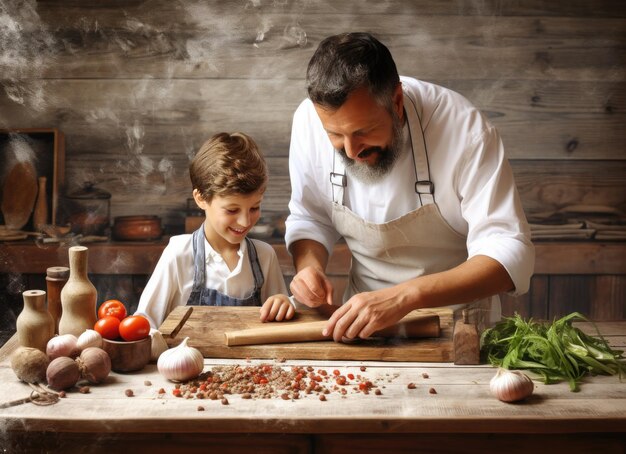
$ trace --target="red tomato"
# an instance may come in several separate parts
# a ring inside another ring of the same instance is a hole
[[[135,315],[124,318],[121,322],[119,328],[120,337],[126,341],[134,341],[143,339],[149,336],[150,328],[150,323],[145,317],[138,315]]]
[[[117,318],[121,321],[125,318],[127,314],[126,309],[124,305],[121,301],[112,299],[106,301],[101,304],[98,310],[98,318],[103,318],[106,316],[113,316]]]
[[[120,335],[120,320],[113,316],[105,316],[97,321],[94,326],[94,330],[98,332],[104,338],[111,340],[117,339]]]

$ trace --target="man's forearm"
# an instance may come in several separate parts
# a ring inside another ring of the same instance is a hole
[[[291,245],[291,251],[295,268],[297,273],[305,267],[310,266],[318,269],[323,272],[325,271],[329,256],[325,247],[319,242],[312,240],[305,239],[303,240],[298,240]]]
[[[435,307],[456,304],[463,304],[497,294],[514,290],[514,285],[508,273],[500,263],[488,256],[475,256],[462,264],[450,270],[417,278],[400,285],[405,287],[406,294],[406,301],[411,309],[416,309],[426,307]]]

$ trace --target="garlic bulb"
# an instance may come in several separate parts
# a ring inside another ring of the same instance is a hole
[[[150,360],[153,362],[157,361],[161,354],[169,348],[161,332],[157,330],[152,329],[150,333],[151,337],[151,356]]]
[[[203,371],[204,365],[204,360],[201,352],[197,349],[193,347],[189,347],[187,344],[189,338],[187,337],[177,346],[163,352],[158,359],[157,366],[159,372],[166,378],[172,381],[184,381],[192,379],[196,377]]]
[[[532,381],[528,376],[521,372],[516,370],[508,370],[503,368],[499,368],[496,374],[490,381],[490,391],[500,400],[506,402],[513,402],[525,399],[533,393],[534,385]]]
[[[87,329],[78,337],[77,344],[80,351],[82,351],[89,347],[95,347],[102,348],[103,343],[101,334],[96,331],[91,329]]]
[[[75,358],[80,352],[77,345],[77,338],[71,334],[62,334],[64,335],[59,335],[52,338],[47,342],[46,353],[51,361],[59,357],[68,357]]]

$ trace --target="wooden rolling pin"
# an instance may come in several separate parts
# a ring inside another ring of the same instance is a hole
[[[323,336],[322,331],[327,322],[326,320],[319,321],[296,323],[284,322],[278,323],[272,322],[259,327],[235,331],[225,332],[225,342],[227,346],[248,345],[299,342],[329,340],[332,336]],[[439,315],[432,313],[421,312],[408,315],[397,324],[374,333],[373,337],[408,338],[433,337],[439,337],[440,333]]]

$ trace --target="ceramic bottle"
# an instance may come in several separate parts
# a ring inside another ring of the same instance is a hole
[[[38,178],[38,194],[34,209],[33,216],[33,226],[36,231],[41,231],[44,225],[48,224],[48,207],[46,187],[46,179],[45,175]]]
[[[48,311],[52,317],[55,323],[55,333],[58,334],[60,317],[62,313],[61,298],[61,292],[69,277],[69,268],[61,266],[47,267],[46,277],[48,301]]]
[[[59,334],[72,334],[78,337],[82,333],[87,329],[93,329],[96,319],[96,309],[97,293],[96,289],[89,279],[87,274],[88,254],[88,248],[83,246],[74,246],[69,248],[69,263],[70,273],[68,281],[63,287],[60,294],[61,298],[62,312],[59,324]]]
[[[22,346],[36,348],[46,353],[47,342],[54,336],[54,321],[52,317],[46,309],[46,292],[42,290],[28,290],[23,292],[24,308],[20,313],[16,321],[16,330],[18,339],[18,343]]]

